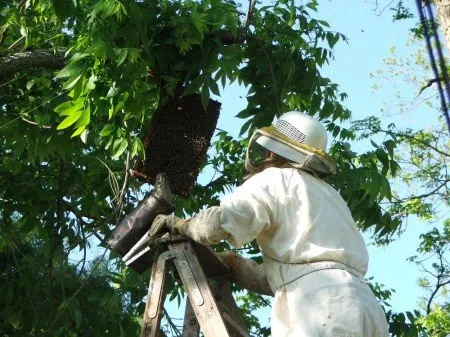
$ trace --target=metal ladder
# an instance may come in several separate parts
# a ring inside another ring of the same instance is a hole
[[[148,297],[142,323],[141,337],[162,337],[160,326],[164,302],[166,295],[166,282],[169,269],[169,262],[172,261],[188,296],[185,312],[182,337],[198,337],[201,331],[205,337],[248,337],[242,316],[233,298],[227,279],[231,274],[229,267],[223,264],[210,248],[200,245],[185,237],[168,235],[168,236],[158,239],[158,243],[168,248],[154,260],[148,290]]]

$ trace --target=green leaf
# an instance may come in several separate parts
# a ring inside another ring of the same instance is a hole
[[[388,140],[383,143],[383,144],[387,150],[390,157],[392,158],[394,154],[394,149],[396,146],[396,144],[394,140]]]
[[[82,113],[76,124],[77,129],[78,128],[87,126],[90,122],[90,106],[88,106]]]
[[[214,95],[220,96],[220,93],[219,88],[215,80],[210,77],[208,77],[208,84],[211,91]]]
[[[81,74],[83,70],[84,66],[83,64],[76,62],[71,62],[65,67],[60,71],[58,73],[55,78],[63,78],[77,76]]]
[[[307,7],[315,11],[317,11],[317,2],[313,1],[308,3],[307,2],[306,7]]]
[[[310,109],[311,112],[314,113],[319,109],[321,103],[321,99],[320,95],[316,94],[314,94],[312,98]]]
[[[383,170],[387,171],[389,168],[389,159],[385,151],[384,151],[380,148],[378,148],[375,152],[376,156],[380,162],[381,162],[383,166]]]
[[[383,179],[383,180],[380,192],[380,197],[385,197],[390,200],[392,199],[392,195],[390,185],[388,180],[387,179]]]
[[[247,121],[244,124],[241,128],[239,134],[239,136],[241,136],[249,129],[252,124],[252,120],[251,119]]]
[[[22,26],[20,28],[20,33],[23,37],[27,37],[28,35],[28,31],[26,27]]]
[[[82,141],[82,142],[86,144],[87,142],[87,138],[89,131],[88,129],[83,129],[85,130],[81,133],[80,138]]]
[[[137,155],[138,155],[144,158],[145,160],[145,150],[143,145],[140,139],[138,138],[134,138],[132,146],[131,157],[132,158]]]
[[[66,115],[70,115],[75,112],[82,109],[84,105],[84,103],[85,97],[81,97],[74,101],[68,101],[61,104],[57,106],[54,110],[56,112],[61,116]]]
[[[74,54],[73,55],[70,59],[70,62],[76,62],[85,58],[89,57],[92,54],[88,53],[80,53],[78,52]]]
[[[67,16],[69,9],[68,2],[65,0],[52,0],[53,5],[55,10],[56,15],[61,18],[65,18]]]
[[[331,32],[327,32],[326,37],[328,43],[330,48],[332,49],[335,46],[339,39],[339,34],[335,34]]]
[[[127,56],[128,50],[129,49],[123,48],[122,48],[119,53],[118,59],[117,62],[117,66],[120,66],[125,60]]]
[[[89,77],[86,88],[89,90],[91,90],[95,89],[96,85],[97,84],[95,84],[98,78],[97,77],[95,74],[93,74]]]
[[[253,107],[248,107],[244,109],[234,116],[241,119],[245,119],[250,117],[253,116],[258,113],[258,109],[257,109]]]
[[[113,82],[113,83],[108,92],[106,97],[109,98],[115,97],[118,94],[119,90],[116,86],[116,82]]]
[[[408,312],[410,311],[406,312],[406,315],[411,323],[412,323],[416,320],[415,319],[414,315],[410,312]]]
[[[100,136],[105,137],[109,135],[114,131],[115,127],[114,125],[110,124],[106,124],[103,128],[100,133]]]
[[[208,86],[205,83],[202,88],[201,95],[201,99],[204,110],[207,111],[207,109],[209,102],[210,94]]]
[[[128,143],[126,139],[120,139],[119,141],[118,139],[117,146],[116,144],[113,148],[113,151],[115,151],[112,157],[112,159],[115,159],[119,157],[126,149],[128,147]]]
[[[238,27],[236,23],[235,15],[232,13],[227,13],[228,15],[228,26],[232,34],[233,38],[235,38],[236,40],[238,33]]]
[[[68,90],[74,87],[80,79],[82,76],[82,74],[78,75],[79,76],[69,78],[63,85],[63,89]]]
[[[65,118],[57,127],[57,130],[61,130],[67,128],[76,122],[80,117],[82,113],[82,111],[76,111],[78,112],[73,113]]]
[[[71,136],[71,138],[75,137],[79,135],[84,131],[85,131],[86,126],[81,126],[80,128],[79,126]]]
[[[111,101],[111,105],[108,110],[108,120],[110,120],[113,116],[115,111],[114,106],[112,100]]]
[[[127,92],[122,92],[119,97],[119,99],[117,105],[115,106],[113,115],[117,113],[124,105],[129,96],[129,93]]]
[[[31,79],[31,80],[27,82],[26,86],[27,90],[30,90],[34,84],[34,79]]]
[[[338,135],[340,131],[340,127],[336,125],[332,133],[333,137],[337,137],[337,135]]]
[[[318,24],[319,23],[324,26],[329,28],[330,26],[328,22],[323,20],[318,20]]]

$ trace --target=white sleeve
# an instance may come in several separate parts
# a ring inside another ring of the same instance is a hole
[[[272,221],[275,209],[274,204],[274,190],[273,183],[275,170],[267,169],[262,172],[251,177],[231,194],[223,198],[220,205],[222,210],[220,220],[220,224],[225,231],[230,234],[229,242],[236,247],[240,247],[256,238],[262,230],[268,229]]]
[[[230,235],[220,226],[221,211],[220,207],[215,206],[202,210],[195,216],[189,219],[180,220],[180,224],[176,226],[178,232],[191,238],[195,241],[204,245],[210,245],[215,244],[225,239],[229,239]]]

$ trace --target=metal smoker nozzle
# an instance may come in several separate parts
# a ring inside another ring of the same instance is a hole
[[[163,172],[156,176],[155,187],[150,196],[145,199],[128,215],[121,221],[113,231],[108,239],[108,245],[122,256],[126,256],[130,250],[145,234],[150,228],[153,221],[158,214],[169,214],[173,212],[172,197],[167,177]],[[139,272],[141,267],[134,268],[130,265],[134,269]]]

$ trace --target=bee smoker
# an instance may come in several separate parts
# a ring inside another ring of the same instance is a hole
[[[120,222],[112,232],[108,240],[108,244],[111,248],[122,256],[125,256],[134,245],[148,232],[155,217],[160,214],[169,214],[173,212],[174,208],[172,204],[172,194],[168,182],[168,178],[163,172],[157,175],[154,188],[150,195],[146,198],[128,215]],[[150,266],[150,254],[146,254],[129,266],[140,274]]]

